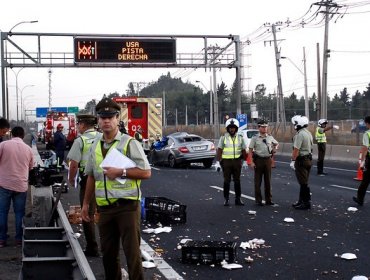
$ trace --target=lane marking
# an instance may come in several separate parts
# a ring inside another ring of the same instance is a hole
[[[349,187],[337,185],[330,185],[330,186],[338,188],[350,190],[357,191],[357,189]],[[367,191],[365,192],[370,193],[370,191]]]
[[[328,167],[326,166],[323,168],[328,169],[340,171],[351,172],[357,172],[357,170],[341,169],[343,168]],[[276,161],[275,162],[277,163],[290,164],[290,162]],[[314,165],[312,166],[317,168],[317,165]]]
[[[163,258],[157,256],[156,252],[146,243],[144,239],[141,238],[141,243],[140,248],[144,250],[151,256],[152,256],[157,269],[162,273],[165,278],[165,279],[172,280],[184,280],[184,278],[177,273]]]
[[[256,198],[246,195],[242,194],[241,196],[244,198],[254,201],[255,199]],[[216,186],[210,186],[210,187],[218,190],[223,191],[223,188]],[[230,193],[235,194],[235,192],[230,190]]]

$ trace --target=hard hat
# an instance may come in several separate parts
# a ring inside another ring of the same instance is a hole
[[[230,118],[226,121],[225,126],[227,128],[230,126],[236,126],[234,127],[239,128],[239,123],[237,119],[233,118]]]
[[[327,119],[321,119],[318,121],[318,125],[320,125],[320,126],[328,123]]]
[[[295,129],[297,130],[307,126],[309,122],[308,118],[306,116],[296,115],[294,116],[293,116],[291,120],[294,125]]]
[[[57,129],[62,128],[64,128],[63,124],[61,123],[60,122],[57,126]]]

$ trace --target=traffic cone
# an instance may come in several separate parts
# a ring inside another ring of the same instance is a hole
[[[360,151],[359,155],[358,166],[357,175],[354,179],[354,180],[361,181],[363,180],[363,170],[361,168],[362,153]]]

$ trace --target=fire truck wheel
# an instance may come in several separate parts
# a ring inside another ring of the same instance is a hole
[[[168,159],[169,165],[171,168],[176,168],[177,166],[175,158],[173,155],[169,155]]]

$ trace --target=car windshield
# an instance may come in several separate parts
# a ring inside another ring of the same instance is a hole
[[[176,140],[180,143],[191,142],[202,141],[202,138],[198,136],[188,136],[184,137],[176,137]]]
[[[251,138],[259,132],[257,130],[253,130],[251,131],[247,131],[247,137],[250,138]]]

